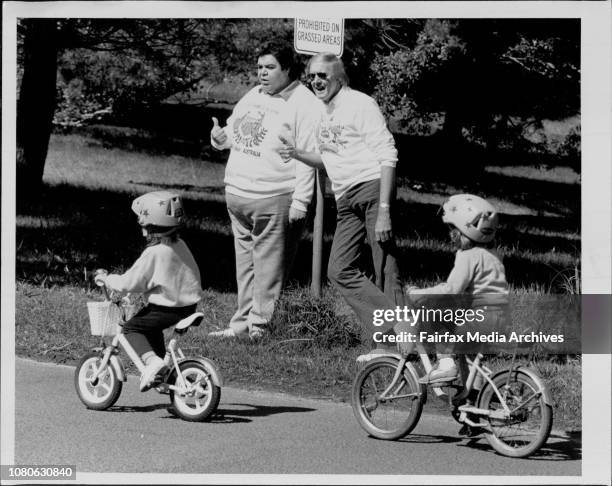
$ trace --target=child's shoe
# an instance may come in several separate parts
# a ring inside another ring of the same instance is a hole
[[[464,423],[458,433],[460,435],[465,436],[469,438],[474,437],[483,433],[487,431],[484,427],[476,426],[472,426]]]
[[[151,385],[155,382],[155,378],[166,366],[163,359],[158,356],[154,356],[156,357],[151,358],[149,362],[146,366],[142,374],[140,381],[140,391],[146,391],[151,388]]]
[[[432,368],[429,373],[419,379],[419,384],[430,384],[443,383],[453,381],[458,378],[458,373],[457,368],[454,364],[452,367],[441,369],[437,367]]]

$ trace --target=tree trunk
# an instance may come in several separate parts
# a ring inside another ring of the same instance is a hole
[[[52,121],[56,104],[57,34],[56,19],[29,19],[22,22],[26,30],[23,47],[23,74],[17,106],[17,164],[16,168],[17,186],[17,199],[26,200],[38,194],[41,186],[44,168],[52,126]]]

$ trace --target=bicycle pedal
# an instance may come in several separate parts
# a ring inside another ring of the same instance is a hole
[[[156,391],[160,393],[161,394],[169,394],[169,386],[167,383],[163,383],[163,382],[156,386],[155,387]]]
[[[477,407],[472,405],[466,404],[458,407],[458,410],[462,412],[480,414],[478,413],[483,413],[480,411],[482,410]]]
[[[459,431],[458,434],[470,438],[470,437],[474,437],[483,433],[487,431],[485,430],[483,426],[479,425],[471,426],[473,425],[464,424]]]

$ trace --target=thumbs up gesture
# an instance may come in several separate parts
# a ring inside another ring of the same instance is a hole
[[[294,144],[281,134],[278,137],[280,141],[281,141],[283,145],[278,151],[281,157],[285,163],[289,162],[291,159],[295,158],[297,152]]]
[[[210,133],[212,139],[216,144],[220,145],[224,145],[227,140],[227,135],[224,129],[219,126],[218,118],[212,116],[213,126]]]

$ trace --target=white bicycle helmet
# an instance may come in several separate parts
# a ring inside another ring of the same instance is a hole
[[[482,243],[487,243],[493,240],[498,226],[498,215],[494,206],[484,199],[475,195],[467,194],[452,195],[443,205],[443,213],[442,220],[446,223],[451,224],[455,227],[464,235],[475,242]]]
[[[142,226],[157,226],[170,228],[180,226],[184,218],[184,213],[181,198],[177,194],[167,191],[157,191],[145,194],[135,199],[132,204],[131,209],[138,217],[138,223]]]

